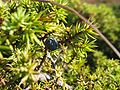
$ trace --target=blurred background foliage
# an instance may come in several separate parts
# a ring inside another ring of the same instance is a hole
[[[30,0],[18,0],[7,3],[0,1],[0,90],[12,90],[14,89],[23,90],[25,89],[30,90],[88,90],[120,90],[120,65],[119,60],[112,50],[108,47],[102,39],[94,32],[92,28],[91,28],[76,16],[65,10],[59,7],[52,5],[48,3],[41,3]],[[119,41],[120,36],[119,31],[120,33],[120,5],[105,4],[105,2],[93,4],[91,4],[78,0],[70,0],[72,1],[64,0],[54,0],[61,4],[70,6],[76,10],[85,17],[96,25],[107,38],[115,45],[117,49],[120,49],[120,39]],[[59,48],[53,51],[47,50],[44,44],[45,40],[50,37],[55,38],[59,44]]]

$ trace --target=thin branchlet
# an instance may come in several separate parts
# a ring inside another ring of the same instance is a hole
[[[41,62],[40,63],[35,69],[35,70],[39,71],[37,70],[41,71],[42,69],[43,63],[45,62],[47,55],[47,50],[46,47],[44,53],[45,51],[45,53],[43,57]]]
[[[75,14],[76,15],[89,25],[96,31],[99,35],[107,44],[114,52],[120,59],[120,53],[110,41],[102,34],[98,28],[89,21],[83,16],[77,12],[77,11],[72,8],[68,6],[63,5],[53,1],[45,0],[38,0],[36,1],[43,2],[50,3],[54,5],[56,5],[62,8]]]

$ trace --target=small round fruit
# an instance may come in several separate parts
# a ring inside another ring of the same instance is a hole
[[[46,48],[47,48],[52,51],[57,49],[58,47],[58,43],[56,39],[54,38],[47,38],[45,42],[45,44]]]

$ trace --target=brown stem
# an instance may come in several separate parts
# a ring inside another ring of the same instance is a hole
[[[45,61],[47,55],[47,51],[46,47],[44,53],[45,51],[45,53],[43,57],[41,62],[40,63],[35,69],[36,70],[41,70],[42,66]]]
[[[120,59],[120,52],[113,46],[115,45],[111,45],[113,44],[100,32],[98,28],[89,21],[83,16],[77,12],[77,11],[72,8],[58,3],[53,1],[45,0],[36,0],[40,2],[45,2],[50,3],[54,5],[56,5],[60,7],[73,13],[76,15],[89,25],[96,31],[99,35],[108,45],[114,52]]]
[[[62,44],[64,43],[71,42],[69,41],[73,39],[77,37],[75,36],[78,36],[84,32],[82,31],[80,32],[79,32],[72,36],[68,35],[71,37],[69,37],[63,41],[64,40],[60,41],[58,42]]]

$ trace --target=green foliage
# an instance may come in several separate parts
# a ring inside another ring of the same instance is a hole
[[[99,90],[119,90],[120,88],[119,81],[120,83],[120,75],[119,68],[120,70],[120,65],[118,60],[108,59],[106,55],[105,57],[103,53],[106,53],[110,55],[111,56],[108,56],[113,58],[113,52],[109,49],[107,45],[106,46],[100,38],[98,42],[97,40],[97,45],[99,50],[102,50],[102,48],[104,52],[96,51],[92,55],[88,57],[88,61],[81,67],[81,70],[84,70],[84,72],[81,72],[79,85],[75,85],[78,86],[74,89],[77,90],[87,90],[85,89],[94,90],[92,89]],[[112,8],[103,4],[97,5],[99,6],[85,3],[79,2],[79,0],[72,0],[70,4],[72,8],[73,6],[77,11],[81,13],[87,18],[91,21],[95,23],[98,27],[107,37],[110,40],[115,44],[118,49],[119,49],[119,29],[120,28],[119,21],[119,12],[118,14],[119,9],[116,7]],[[79,18],[77,17],[73,17],[73,14],[69,14],[71,15],[68,15],[68,22],[73,24],[77,21],[79,21]],[[117,8],[116,11],[114,10],[116,8]],[[87,63],[87,67],[86,65]],[[83,74],[85,75],[82,75]]]
[[[11,90],[15,89],[19,89],[21,90],[26,88],[30,88],[34,90],[38,89],[41,90],[46,89],[48,88],[53,90],[66,89],[71,89],[76,87],[77,86],[78,78],[75,76],[79,76],[81,67],[84,66],[86,57],[87,57],[87,52],[90,52],[95,50],[91,49],[95,47],[94,43],[95,39],[92,35],[96,35],[89,26],[83,23],[78,24],[74,26],[70,25],[72,26],[69,27],[64,24],[67,24],[66,18],[67,14],[64,9],[58,7],[50,4],[48,3],[42,3],[34,1],[26,0],[21,0],[19,1],[15,1],[9,2],[1,6],[0,13],[0,22],[1,20],[0,27],[0,79],[1,77],[0,89],[7,89]],[[57,50],[51,51],[47,50],[45,45],[44,44],[45,40],[50,37],[52,37],[57,40],[59,44],[59,48]],[[84,75],[88,72],[89,68],[89,67],[85,69],[87,72],[83,72]]]
[[[113,42],[117,40],[119,39],[117,38],[119,38],[117,33],[119,32],[119,27],[118,20],[114,14],[113,10],[112,9],[112,8],[105,6],[107,5],[102,4],[98,6],[92,5],[85,5],[87,4],[83,5],[83,9],[89,14],[94,16],[96,20],[97,24],[98,22],[98,27],[99,27],[101,31],[107,35],[108,38],[109,36],[109,39],[113,41]],[[113,24],[114,22],[114,26]]]
[[[95,44],[95,40],[96,33],[86,24],[82,22],[76,24],[78,18],[72,14],[67,13],[65,10],[57,6],[52,5],[48,3],[43,3],[34,1],[26,0],[21,0],[17,1],[13,1],[8,3],[1,4],[0,9],[0,90],[12,90],[14,89],[21,90],[25,89],[30,90],[49,90],[47,89],[56,90],[114,90],[120,90],[120,65],[118,60],[108,59],[102,52],[94,50]],[[97,8],[96,6],[84,4],[82,6],[76,0],[76,4],[68,2],[67,0],[53,0],[65,5],[68,4],[72,6],[78,7],[77,5],[81,6],[81,11],[86,17],[90,18],[96,21],[93,22],[99,21],[98,25],[102,28],[103,32],[105,33],[109,31],[110,27],[106,27],[113,22],[109,20],[116,20],[116,16],[114,16],[113,10],[109,8],[104,5],[101,5]],[[52,51],[48,50],[45,41],[49,38],[54,38],[59,44],[57,49]],[[111,34],[115,31],[111,31],[107,34],[110,38],[114,43],[117,39],[116,36],[111,37]],[[114,28],[116,33],[118,30],[118,25],[116,22],[114,27],[111,24],[111,28]],[[95,52],[90,58],[89,52]],[[106,23],[110,21],[110,24]],[[93,16],[93,11],[94,13],[94,19]],[[103,11],[103,7],[105,8]]]
[[[114,6],[110,5],[112,6],[108,6],[104,4],[95,5],[82,2],[81,2],[78,0],[72,0],[70,5],[74,8],[79,12],[81,13],[92,22],[94,22],[99,29],[108,39],[109,40],[115,45],[118,50],[120,47],[120,42],[119,40],[120,36],[119,34],[120,30],[120,24],[119,26],[120,22],[119,18],[120,14],[119,16],[120,9],[119,11],[119,5]],[[100,39],[102,38],[97,38],[99,39],[96,44],[97,44],[98,48],[98,50],[104,51],[103,52],[107,55],[112,58],[114,57],[115,59],[116,57],[114,54],[106,44],[105,44],[103,40]],[[79,21],[79,18],[75,17],[71,20],[72,19],[70,18],[74,16],[71,14],[69,15],[68,15],[70,19],[70,20],[68,20],[68,22],[70,21],[71,22],[72,20],[72,23],[76,23],[74,22]],[[101,47],[101,43],[104,43],[102,46]]]
[[[119,79],[120,77],[119,72],[120,74],[119,68],[120,70],[120,65],[118,60],[109,59],[108,60],[106,56],[104,56],[102,52],[98,52],[98,50],[94,55],[95,59],[94,57],[94,61],[96,61],[96,72],[94,74],[96,73],[96,78],[97,76],[98,80],[96,80],[95,84],[95,88],[100,88],[106,90],[110,89],[111,90],[115,90],[120,89],[120,79]]]

